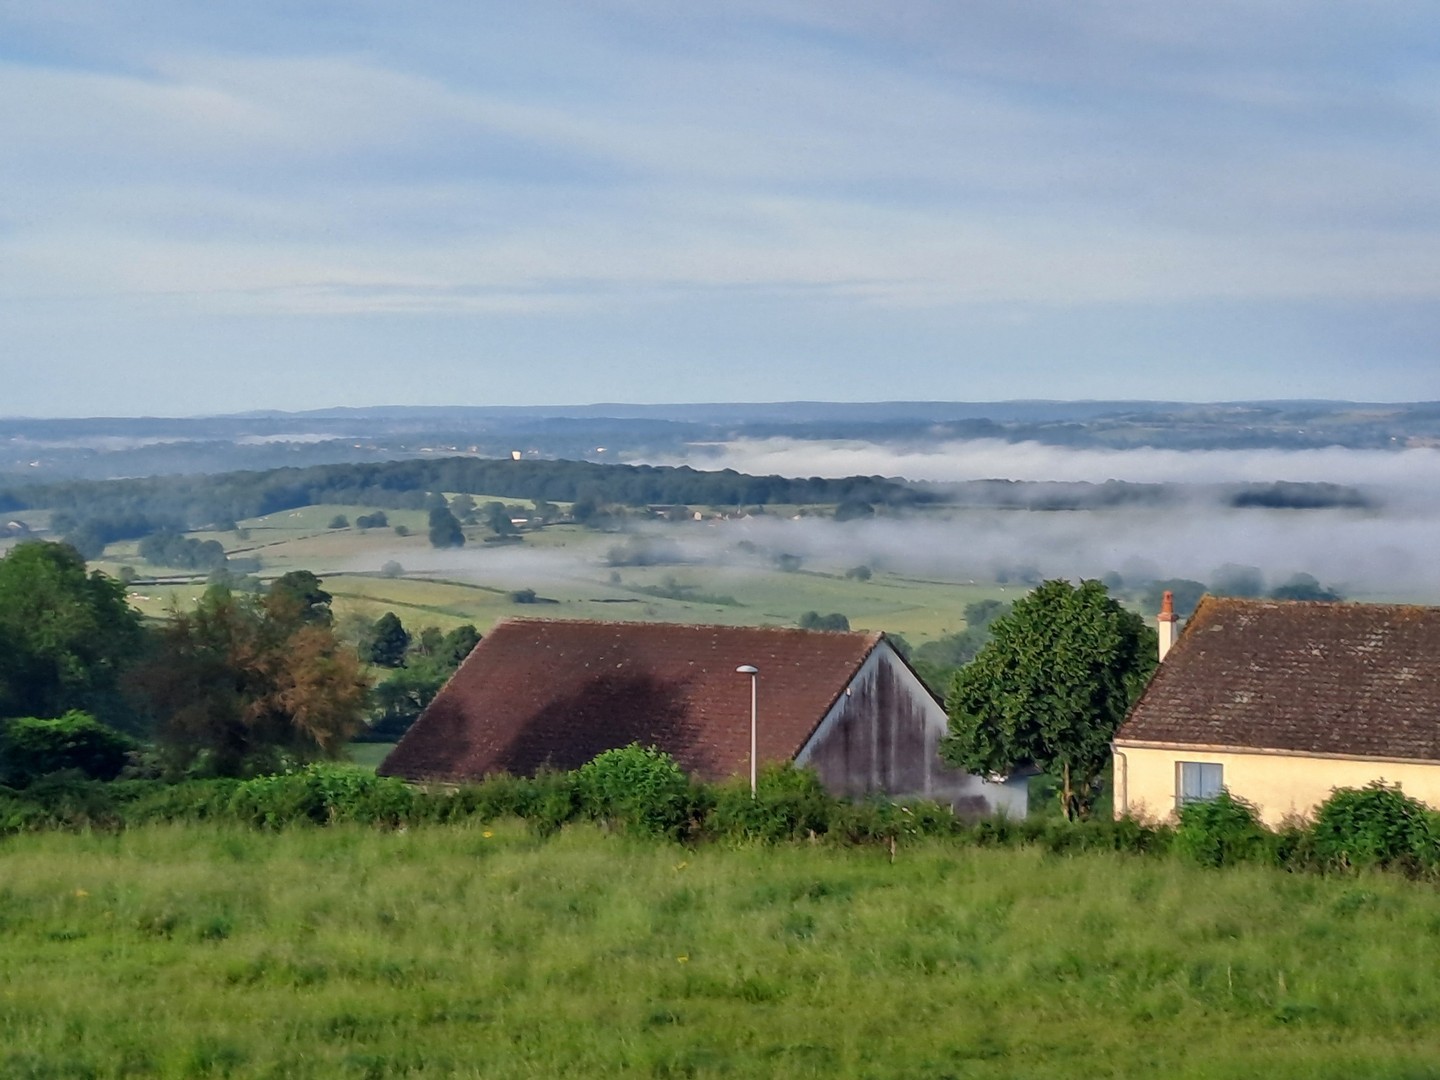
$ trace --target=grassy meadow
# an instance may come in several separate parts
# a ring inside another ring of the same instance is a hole
[[[322,576],[341,620],[370,621],[393,610],[407,627],[434,625],[445,631],[468,621],[484,632],[501,618],[515,616],[792,626],[805,611],[844,613],[854,629],[896,631],[915,644],[964,629],[964,606],[985,599],[1012,599],[1028,590],[1023,586],[925,579],[877,570],[867,582],[845,577],[846,565],[816,565],[790,572],[754,565],[742,569],[700,565],[609,566],[605,555],[626,537],[564,524],[526,533],[520,545],[485,545],[485,528],[470,528],[472,542],[459,552],[437,553],[429,545],[424,511],[387,511],[391,524],[410,528],[410,536],[397,536],[393,529],[328,528],[330,520],[343,513],[351,522],[372,509],[362,506],[326,505],[306,507],[240,522],[244,533],[193,533],[196,539],[221,541],[229,555],[261,559],[264,578],[304,568]],[[188,583],[135,585],[129,595],[135,607],[150,617],[163,617],[173,605],[189,608],[204,590],[203,578],[196,576]],[[113,544],[95,566],[115,575],[127,563],[145,575],[167,571],[142,565],[131,542]],[[515,604],[512,592],[533,587],[543,602],[531,605]],[[378,572],[391,559],[406,569],[402,577],[386,578]],[[706,525],[680,523],[676,535]]]
[[[1247,867],[1211,872],[1167,860],[948,847],[938,842],[885,850],[801,846],[687,849],[571,827],[544,841],[514,822],[390,832],[343,827],[264,833],[223,825],[150,826],[112,834],[29,834],[0,842],[0,1077],[551,1077],[555,1076],[832,1077],[1440,1077],[1440,892],[1393,877],[1326,878]]]

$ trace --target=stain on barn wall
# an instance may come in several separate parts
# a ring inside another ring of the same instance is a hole
[[[939,744],[947,730],[947,715],[889,648],[876,648],[796,760],[815,769],[829,790],[852,797],[881,793],[898,797],[923,797],[949,803],[960,813],[980,815],[1002,811],[1013,817],[1025,816],[1024,783],[995,784],[945,764],[939,756]]]

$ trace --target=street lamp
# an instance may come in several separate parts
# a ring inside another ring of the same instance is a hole
[[[750,676],[751,682],[750,763],[750,786],[752,799],[756,798],[757,788],[757,704],[758,668],[748,664],[737,667],[736,672],[742,674]]]

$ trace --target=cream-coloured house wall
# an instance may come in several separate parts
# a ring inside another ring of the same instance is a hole
[[[1265,824],[1275,826],[1288,816],[1307,816],[1338,787],[1361,787],[1375,779],[1398,785],[1408,794],[1440,810],[1440,764],[1412,762],[1310,757],[1278,753],[1134,747],[1116,743],[1114,812],[1118,818],[1128,812],[1138,818],[1155,821],[1170,818],[1175,812],[1179,761],[1222,764],[1224,786],[1235,796],[1255,804]]]

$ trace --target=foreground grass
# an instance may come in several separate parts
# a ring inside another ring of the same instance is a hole
[[[921,846],[900,849],[893,866],[884,851],[798,847],[692,851],[574,829],[546,842],[505,824],[389,833],[336,827],[265,834],[218,826],[156,826],[113,835],[24,835],[0,843],[0,1077],[471,1077],[608,1076],[1012,1077],[1029,1075],[1346,1077],[1439,1076],[1440,1006],[1440,896],[1433,888],[1390,878],[1329,879],[1251,868],[1209,872],[1166,861]]]

